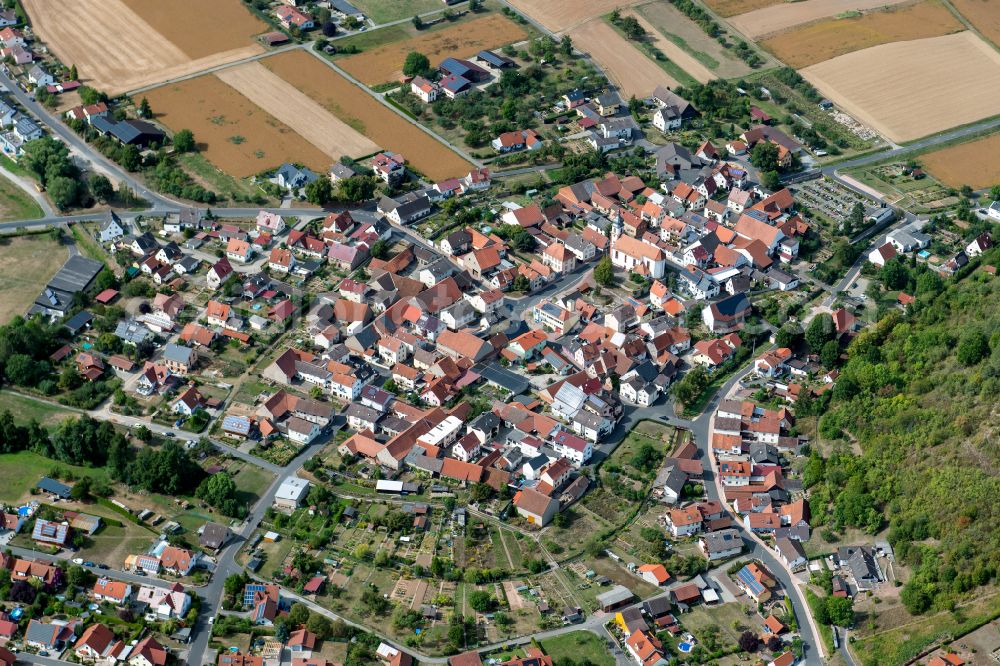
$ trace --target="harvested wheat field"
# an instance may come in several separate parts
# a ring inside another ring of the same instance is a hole
[[[458,23],[452,26],[405,40],[388,44],[338,61],[339,66],[366,85],[376,85],[399,79],[402,75],[402,66],[408,53],[416,51],[426,55],[434,67],[449,56],[460,57],[471,56],[484,49],[491,49],[526,39],[527,33],[521,26],[499,13],[494,13],[474,20]]]
[[[706,5],[722,17],[729,17],[749,12],[773,5],[785,4],[784,0],[705,0]]]
[[[589,54],[616,86],[622,96],[626,99],[633,95],[639,99],[649,96],[658,84],[673,88],[680,84],[661,69],[658,65],[601,18],[596,18],[568,32],[577,49]]]
[[[257,61],[220,70],[216,76],[275,118],[288,126],[335,161],[344,156],[357,158],[377,152],[379,147],[369,139],[333,115],[313,100],[269,70]]]
[[[773,5],[735,16],[729,19],[730,24],[748,38],[756,40],[767,35],[775,34],[794,27],[847,12],[858,11],[862,12],[911,1],[909,0],[803,0],[798,2]]]
[[[277,166],[287,161],[302,163],[323,173],[329,166],[332,158],[213,74],[149,90],[146,95],[156,115],[156,119],[175,131],[185,128],[192,130],[206,158],[222,171],[239,178],[247,177]]]
[[[556,32],[561,32],[581,24],[591,19],[611,12],[617,8],[622,8],[639,4],[647,0],[510,0],[510,4],[524,14],[530,17],[551,31]]]
[[[297,49],[261,60],[261,64],[351,127],[368,137],[382,148],[401,153],[414,168],[434,180],[465,175],[472,165],[456,153],[375,99],[365,91],[348,81],[316,57]]]
[[[919,3],[870,13],[854,18],[824,20],[784,32],[760,42],[761,46],[790,66],[797,69],[881,44],[929,38],[963,31],[963,27],[959,20],[937,0],[926,0]]]
[[[718,77],[703,64],[672,41],[668,39],[649,22],[641,16],[632,14],[647,33],[652,44],[668,58],[700,83],[705,83]]]
[[[36,33],[63,63],[76,65],[83,82],[114,95],[259,53],[264,49],[250,40],[251,35],[266,28],[243,8],[238,0],[214,0],[208,4],[191,0],[175,3],[155,3],[150,0],[79,0],[72,2],[61,0],[25,0],[24,5]],[[196,31],[181,37],[178,30],[172,28],[168,33],[177,43],[157,31],[169,23],[175,7],[198,6]],[[236,20],[236,9],[252,22]],[[132,10],[132,4],[141,9],[143,14]]]
[[[254,36],[270,30],[267,24],[248,11],[241,0],[168,0],[123,0],[124,4],[141,17],[156,31],[175,45],[191,59],[198,59],[221,52],[247,47]]]
[[[959,188],[965,184],[977,189],[988,188],[1000,183],[1000,134],[994,134],[981,139],[949,147],[922,155],[918,159],[923,168],[938,180],[950,187]]]
[[[849,54],[803,69],[800,73],[821,92],[858,120],[896,142],[907,141],[995,115],[1000,107],[1000,55],[980,38],[967,31],[958,34],[882,45]]]
[[[957,9],[972,25],[978,31],[995,45],[1000,46],[1000,5],[994,0],[951,0],[951,5]]]

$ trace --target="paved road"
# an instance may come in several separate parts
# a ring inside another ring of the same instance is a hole
[[[144,184],[88,145],[83,139],[25,91],[4,72],[0,69],[0,80],[21,106],[32,114],[56,136],[81,155],[87,156],[87,160],[98,170],[111,174],[118,183],[123,183],[139,196],[155,205],[159,205],[176,210],[183,206],[181,203],[147,189]]]
[[[750,556],[761,561],[779,581],[791,603],[803,644],[805,662],[811,664],[820,664],[823,657],[823,645],[817,639],[818,633],[804,597],[791,572],[758,537],[744,528],[739,514],[731,511],[733,518],[734,527],[739,531],[749,549]],[[725,383],[706,407],[704,412],[695,420],[692,430],[704,464],[708,462],[704,486],[708,499],[718,501],[729,511],[729,507],[725,500],[723,487],[717,475],[715,460],[710,444],[716,408],[721,400],[734,392],[739,381],[751,373],[754,367],[750,364]]]

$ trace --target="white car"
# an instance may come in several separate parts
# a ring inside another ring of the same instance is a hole
[[[72,563],[78,565],[82,565],[84,561],[82,558],[74,558],[73,560],[72,558]]]

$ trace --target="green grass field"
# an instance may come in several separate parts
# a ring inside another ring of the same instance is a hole
[[[101,248],[97,242],[87,231],[85,228],[78,224],[71,226],[71,232],[81,254],[87,257],[107,264],[108,256]]]
[[[59,269],[68,257],[68,249],[50,234],[46,233],[0,238],[0,255],[5,259],[0,266],[0,323],[6,323],[16,315],[24,315],[46,284]]]
[[[43,211],[36,201],[26,192],[10,180],[4,177],[0,177],[0,221],[35,219],[43,216]]]
[[[403,2],[396,0],[357,0],[354,5],[365,13],[365,15],[376,23],[380,24],[411,17],[417,14],[422,14],[436,10],[442,10],[446,7],[438,0],[410,0]]]
[[[219,195],[237,200],[243,200],[263,195],[262,191],[247,180],[236,179],[218,169],[199,153],[188,153],[178,156],[178,160],[185,169]]]
[[[0,500],[11,502],[17,501],[27,495],[29,491],[43,476],[47,476],[55,468],[71,472],[78,477],[89,476],[95,479],[106,479],[106,470],[81,467],[55,461],[29,451],[24,451],[17,453],[0,455]]]
[[[16,423],[27,424],[33,419],[37,421],[44,426],[51,427],[56,425],[66,418],[77,415],[77,413],[61,406],[45,403],[22,395],[10,390],[1,390],[0,395],[0,412],[8,410],[13,414]]]
[[[579,630],[541,641],[541,646],[545,653],[553,658],[554,663],[558,664],[565,659],[577,659],[584,656],[596,666],[614,666],[615,660],[608,651],[604,640],[589,632]]]

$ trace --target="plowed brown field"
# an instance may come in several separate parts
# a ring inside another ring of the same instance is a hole
[[[377,85],[398,79],[402,74],[402,66],[408,53],[416,51],[427,56],[434,67],[447,57],[465,57],[473,55],[484,49],[491,49],[525,39],[527,34],[522,27],[501,14],[495,13],[474,20],[458,23],[452,26],[402,41],[390,43],[338,61],[339,66],[366,85]]]
[[[783,4],[783,0],[705,0],[705,4],[721,16],[728,17],[748,12],[772,5]]]
[[[155,30],[194,60],[218,53],[246,47],[250,44],[253,36],[268,31],[269,26],[248,11],[241,0],[168,0],[123,0],[124,4],[141,17]]]
[[[951,4],[987,39],[995,45],[1000,46],[1000,5],[994,0],[951,0]]]
[[[324,173],[332,158],[214,75],[207,75],[151,90],[145,94],[156,114],[156,119],[175,131],[186,128],[192,130],[206,158],[220,169],[236,177],[246,177],[277,166],[285,162],[298,162]]]
[[[263,65],[353,128],[368,137],[381,147],[401,153],[415,169],[435,180],[464,175],[470,170],[471,164],[409,121],[383,105],[366,92],[344,78],[317,58],[303,51],[294,50],[261,60]]]
[[[216,0],[206,3],[195,0],[155,3],[150,0],[76,0],[25,0],[24,5],[36,33],[63,63],[76,65],[83,82],[113,95],[227,62],[231,62],[261,52],[263,48],[249,40],[252,34],[266,27],[243,8],[238,0]],[[157,31],[176,19],[182,28],[189,18],[172,17],[177,7],[197,6],[199,11],[191,12],[197,19],[197,29],[181,30],[175,27],[168,31],[170,38]],[[145,13],[134,12],[130,5],[135,5]],[[237,20],[237,10],[246,16]]]
[[[987,188],[1000,183],[1000,134],[995,134],[978,140],[953,146],[922,155],[918,159],[926,171],[946,185],[957,188],[967,184],[975,189]]]
[[[908,141],[995,115],[1000,107],[1000,54],[975,35],[967,32],[925,39],[885,44],[845,55],[802,69],[801,74],[823,94],[856,118],[896,142]]]
[[[929,38],[963,31],[962,23],[937,0],[926,0],[919,3],[887,10],[868,13],[856,18],[834,19],[823,20],[784,32],[760,42],[763,47],[785,63],[797,69],[881,44]]]
[[[774,34],[806,23],[852,11],[866,11],[909,1],[911,0],[803,0],[798,2],[773,5],[735,16],[729,19],[730,24],[749,38],[755,40],[767,35]]]
[[[252,62],[218,71],[217,76],[278,120],[289,126],[301,136],[335,160],[345,155],[356,158],[376,153],[379,147],[369,139],[333,115],[317,103],[258,62]]]

